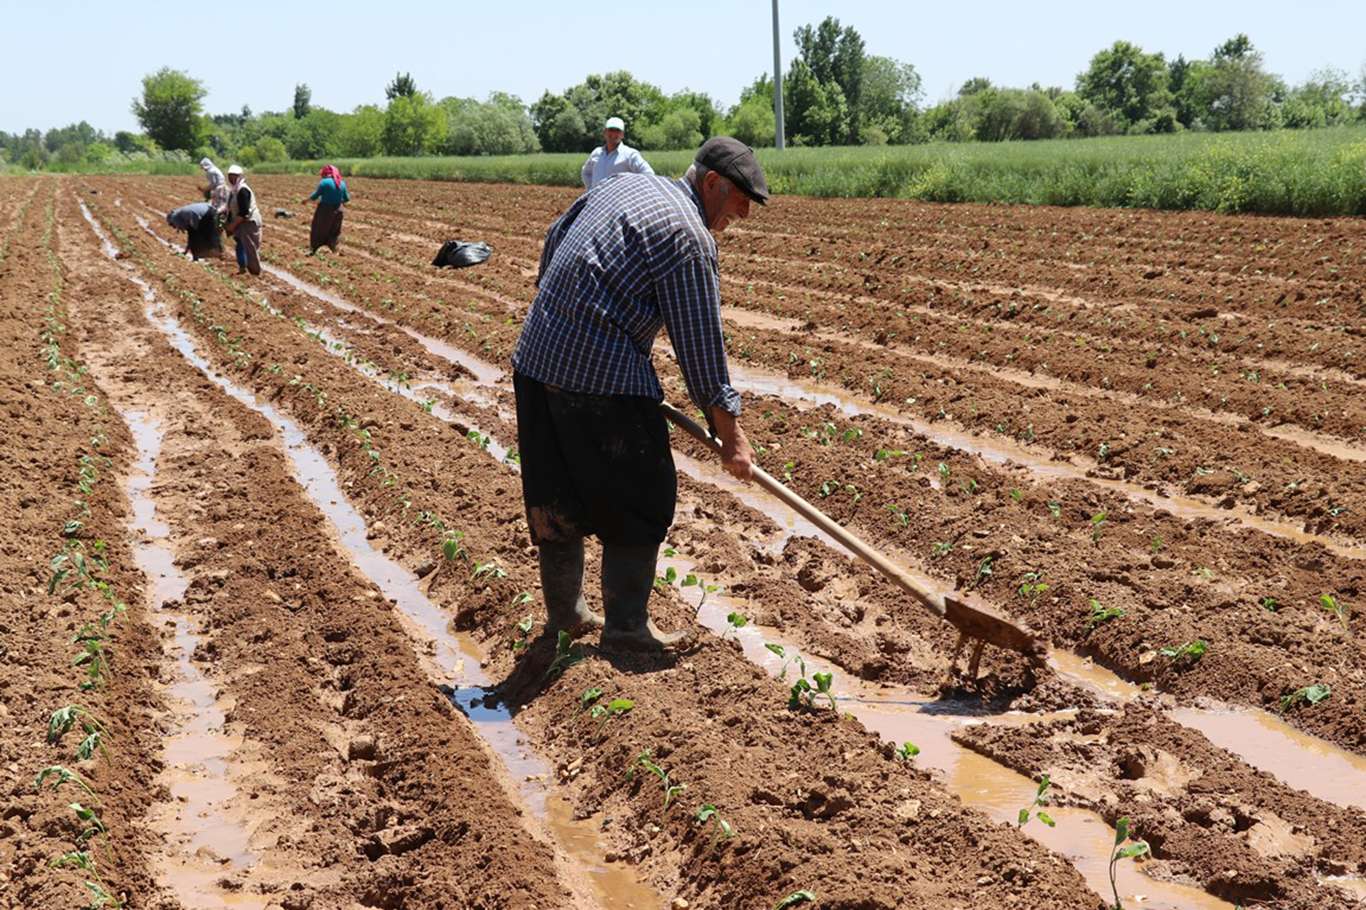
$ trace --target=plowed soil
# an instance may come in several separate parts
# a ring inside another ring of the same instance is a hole
[[[1366,871],[1362,841],[1366,780],[1366,398],[1366,227],[1356,222],[782,198],[720,237],[726,335],[748,432],[769,472],[944,591],[970,591],[1038,632],[1054,651],[1056,673],[988,648],[979,681],[953,675],[954,631],[753,490],[728,481],[679,433],[680,508],[652,611],[670,628],[740,611],[753,632],[836,673],[839,710],[789,708],[791,678],[745,658],[758,639],[704,630],[696,652],[647,662],[608,657],[587,638],[562,661],[543,629],[535,555],[522,517],[508,359],[532,296],[541,235],[574,194],[550,188],[355,181],[340,255],[307,256],[307,212],[266,220],[261,279],[238,277],[231,262],[189,263],[163,212],[197,196],[185,179],[6,179],[0,198],[0,362],[9,445],[0,471],[5,537],[0,574],[0,907],[76,907],[98,888],[134,907],[769,908],[805,889],[819,908],[1102,907],[1114,898],[1073,841],[1052,841],[974,799],[975,782],[942,772],[953,749],[973,749],[987,778],[1050,777],[1055,801],[1103,827],[1127,817],[1152,850],[1139,871],[1146,906],[1205,906],[1350,907]],[[1282,718],[1345,767],[1345,789],[1296,788],[1247,748],[1220,748],[1183,718],[1229,706]],[[177,782],[176,731],[196,714],[175,699],[176,645],[187,642],[232,748]],[[870,706],[970,721],[910,762],[864,724]],[[133,516],[154,508],[185,592],[168,598],[137,557],[147,543]],[[195,845],[180,798],[217,774],[231,786],[191,828],[241,833],[246,851]],[[353,506],[370,546],[394,560],[432,622],[414,614],[337,524]],[[81,726],[49,743],[52,712],[75,703],[100,722],[105,748],[80,759]],[[495,255],[480,267],[447,273],[428,264],[443,239],[487,240]],[[116,601],[125,605],[102,631],[107,672],[90,676],[71,639]],[[308,194],[309,180],[253,178],[267,214]],[[60,553],[88,555],[89,581],[48,586]],[[150,438],[159,448],[146,501],[128,485]],[[1086,656],[1135,688],[1098,688],[1073,669]],[[671,398],[685,399],[666,343],[658,367]],[[33,781],[52,764],[80,774],[57,789]],[[105,830],[89,833],[68,804],[93,804]],[[595,718],[588,689],[630,710]],[[336,474],[337,496],[318,494],[318,470]],[[709,804],[734,834],[697,818]]]

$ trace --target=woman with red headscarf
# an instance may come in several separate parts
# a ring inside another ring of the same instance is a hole
[[[343,220],[343,204],[350,201],[347,185],[337,167],[329,164],[321,168],[319,184],[311,196],[304,201],[318,200],[311,226],[310,237],[310,255],[314,255],[321,246],[328,246],[333,253],[337,252]]]

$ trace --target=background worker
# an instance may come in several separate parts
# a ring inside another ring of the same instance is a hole
[[[590,189],[613,176],[623,173],[654,174],[653,170],[637,150],[624,144],[624,121],[618,117],[612,117],[607,120],[603,131],[604,145],[596,147],[591,153],[581,169],[581,178],[586,189]]]
[[[206,172],[207,184],[205,197],[218,215],[223,215],[227,211],[228,197],[228,189],[223,172],[207,156],[201,159],[200,166]]]
[[[579,634],[601,626],[603,648],[642,651],[679,647],[686,635],[661,633],[648,619],[648,599],[655,579],[658,548],[673,520],[677,483],[667,426],[658,405],[664,396],[650,357],[659,329],[666,327],[691,399],[705,411],[723,446],[723,465],[736,478],[750,479],[753,453],[739,424],[740,396],[730,384],[721,326],[717,248],[712,234],[748,215],[751,201],[766,202],[766,180],[751,150],[734,138],[721,137],[705,142],[683,180],[635,174],[620,175],[581,197],[549,228],[540,262],[537,292],[513,356],[521,476],[530,535],[537,546],[549,631]],[[589,611],[582,594],[585,535],[601,539],[604,618]]]
[[[166,217],[167,223],[171,226],[187,232],[187,242],[186,251],[196,260],[206,258],[223,258],[223,250],[221,237],[217,223],[217,214],[210,202],[199,202],[180,207],[168,213]]]
[[[320,170],[320,180],[316,189],[304,202],[317,200],[310,231],[310,256],[314,255],[321,246],[327,246],[333,253],[337,253],[343,218],[343,204],[350,201],[348,187],[337,166],[328,164]]]
[[[249,271],[253,276],[259,276],[261,272],[259,257],[262,221],[259,209],[254,194],[247,184],[241,166],[234,164],[228,169],[227,176],[229,187],[226,232],[234,237],[239,274]]]

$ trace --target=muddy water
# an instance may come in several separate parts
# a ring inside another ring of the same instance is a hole
[[[150,583],[150,606],[173,622],[174,634],[165,651],[175,662],[175,680],[166,690],[173,732],[164,740],[165,768],[156,780],[170,791],[172,802],[152,809],[150,823],[166,838],[167,850],[158,860],[159,880],[172,890],[182,904],[199,908],[265,908],[267,901],[262,897],[224,889],[217,883],[251,868],[258,858],[249,849],[250,832],[242,816],[231,804],[238,791],[231,778],[231,757],[241,744],[241,738],[225,732],[225,713],[216,688],[190,660],[201,638],[192,630],[191,618],[176,608],[189,582],[178,570],[168,543],[169,527],[157,518],[152,490],[162,437],[159,427],[140,411],[118,410],[131,431],[139,453],[126,487],[133,510],[133,527],[137,534],[135,554],[137,563]]]
[[[853,715],[869,730],[896,746],[910,741],[921,750],[914,760],[919,767],[935,769],[941,782],[966,804],[981,810],[1000,823],[1016,824],[1018,811],[1032,802],[1037,783],[953,741],[954,730],[973,723],[1024,725],[1069,716],[1069,711],[1034,716],[1019,712],[984,714],[975,705],[939,701],[897,686],[875,687],[841,674],[837,668],[803,656],[806,673],[833,672],[839,710]],[[1108,861],[1115,833],[1098,814],[1081,808],[1051,807],[1056,828],[1032,821],[1023,832],[1069,860],[1082,874],[1096,894],[1110,896]],[[704,593],[698,585],[679,589],[682,596],[698,610],[698,620],[717,635],[737,639],[747,659],[765,668],[770,674],[794,680],[801,672],[795,657],[799,650],[775,631],[750,625],[735,630],[726,619],[731,612],[744,612],[744,605],[720,592]],[[1118,868],[1117,882],[1121,900],[1155,910],[1232,910],[1232,906],[1196,888],[1154,879],[1142,873],[1141,867],[1127,861]],[[676,556],[663,559],[660,566],[674,568],[682,579],[696,567],[688,560]],[[784,648],[781,657],[766,646],[771,643]]]
[[[1337,805],[1366,809],[1366,758],[1299,730],[1265,710],[1217,705],[1171,708],[1167,713],[1172,720],[1202,733],[1211,743],[1236,755],[1255,768],[1267,772],[1285,784]],[[1125,702],[1138,697],[1142,690],[1109,671],[1073,653],[1056,650],[1050,653],[1050,664],[1063,677],[1093,689],[1115,702]]]
[[[1284,721],[1264,711],[1223,707],[1219,708],[1179,708],[1170,712],[1171,718],[1202,733],[1214,744],[1237,754],[1250,764],[1288,784],[1326,801],[1366,810],[1366,757],[1355,755],[1295,729]]]
[[[529,805],[576,871],[586,877],[596,904],[608,910],[655,910],[668,903],[664,897],[636,879],[630,868],[604,863],[605,849],[594,825],[575,819],[562,799],[547,792],[552,772],[545,761],[533,753],[513,721],[510,712],[489,697],[490,681],[479,667],[484,655],[470,637],[451,632],[445,613],[423,593],[415,576],[369,543],[365,522],[343,491],[337,474],[292,419],[221,375],[198,352],[193,340],[175,318],[169,314],[146,282],[130,273],[129,277],[144,290],[146,317],[187,361],[232,398],[266,418],[281,435],[292,471],[317,508],[327,516],[350,560],[393,601],[409,634],[426,646],[422,664],[471,722],[506,768],[509,779],[523,784],[512,797]],[[83,205],[83,211],[108,253],[113,247]]]
[[[1317,543],[1336,554],[1353,559],[1366,559],[1366,546],[1307,532],[1291,523],[1264,518],[1243,508],[1223,509],[1211,503],[1184,496],[1159,494],[1128,482],[1089,475],[1095,466],[1068,460],[1054,459],[1002,437],[988,437],[929,423],[907,415],[889,406],[856,401],[849,397],[789,379],[784,375],[732,364],[731,373],[738,389],[778,397],[795,404],[801,402],[816,406],[831,405],[847,416],[870,415],[904,426],[914,433],[944,446],[978,456],[989,463],[1000,465],[1017,464],[1042,480],[1082,480],[1187,520],[1200,519],[1234,524],[1299,543]]]

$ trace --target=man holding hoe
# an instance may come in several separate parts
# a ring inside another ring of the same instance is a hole
[[[581,634],[600,627],[605,649],[649,652],[681,647],[688,634],[660,632],[648,618],[648,600],[656,575],[656,556],[675,515],[676,477],[666,422],[657,405],[664,397],[650,357],[659,329],[667,330],[691,399],[703,411],[721,443],[725,470],[748,481],[754,454],[738,422],[741,399],[729,380],[721,326],[716,234],[749,214],[751,202],[767,203],[767,181],[751,149],[729,136],[706,141],[683,179],[624,173],[583,195],[549,228],[540,262],[537,293],[512,359],[524,498],[532,541],[537,544],[549,631]],[[593,533],[603,543],[602,590],[605,619],[589,610],[582,595],[584,538]]]

